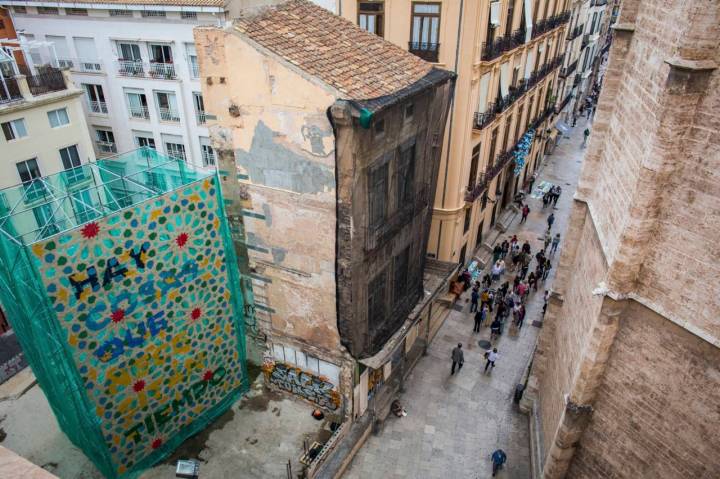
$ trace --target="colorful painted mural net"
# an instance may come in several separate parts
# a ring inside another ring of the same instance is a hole
[[[34,372],[64,432],[96,465],[106,477],[134,477],[177,447],[186,438],[199,431],[231,405],[247,387],[240,278],[216,174],[193,170],[183,162],[165,158],[151,150],[139,150],[113,159],[103,160],[33,183],[1,191],[3,212],[0,235],[0,297]]]

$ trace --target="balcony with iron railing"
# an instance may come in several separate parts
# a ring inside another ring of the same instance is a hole
[[[177,79],[175,67],[173,63],[167,63],[155,62],[145,63],[141,61],[118,59],[117,64],[118,74],[122,76],[155,78],[158,79]]]
[[[506,35],[496,38],[490,43],[482,43],[481,60],[486,61],[490,61],[496,59],[505,52],[516,48],[525,43],[525,28],[517,30],[511,34]]]
[[[578,60],[575,60],[575,61],[566,67],[562,69],[559,75],[562,78],[566,78],[572,74],[576,69],[578,64]]]
[[[572,41],[581,36],[584,30],[585,25],[583,24],[575,27],[568,35],[566,39],[566,41]]]
[[[537,21],[533,26],[532,34],[532,38],[535,38],[554,29],[559,26],[569,21],[571,15],[569,11],[567,11],[542,20]]]
[[[191,77],[196,79],[200,77],[199,65],[196,63],[190,63],[190,69]]]
[[[28,76],[25,78],[29,89],[32,95],[35,96],[58,91],[66,90],[67,86],[62,72],[58,70],[46,70],[45,72],[34,75]]]
[[[591,0],[591,7],[603,6],[607,5],[607,0]]]
[[[473,186],[466,190],[465,201],[471,203],[481,196],[491,182],[515,157],[515,152],[520,144],[525,134],[532,130],[536,130],[549,116],[556,112],[554,105],[547,108],[530,123],[527,129],[523,134],[519,136],[515,144],[507,150],[496,155],[494,162],[486,168],[485,172],[483,172]]]
[[[179,113],[176,109],[172,108],[158,108],[161,121],[172,122],[180,122],[180,118]]]
[[[147,106],[129,106],[128,108],[131,118],[144,119],[149,119],[149,111]]]
[[[582,40],[581,45],[581,49],[584,49],[589,43],[591,34],[584,34]]]
[[[106,102],[102,101],[87,101],[88,109],[91,113],[100,114],[108,114],[108,110]]]
[[[202,125],[206,124],[207,120],[207,115],[205,111],[196,111],[196,117],[198,125]]]
[[[479,130],[483,129],[493,122],[497,116],[509,108],[522,97],[532,88],[536,85],[562,64],[563,59],[562,55],[558,55],[555,59],[543,65],[536,71],[531,74],[527,79],[523,79],[518,82],[517,86],[509,88],[509,94],[495,102],[489,104],[485,112],[476,112],[473,117],[473,129]]]
[[[417,42],[408,42],[408,51],[413,54],[421,58],[426,61],[433,63],[437,63],[439,58],[439,49],[440,45],[439,43]]]
[[[103,73],[103,68],[102,61],[98,59],[88,59],[68,58],[63,59],[58,59],[57,62],[59,68],[67,68],[72,70],[72,71],[84,73]]]

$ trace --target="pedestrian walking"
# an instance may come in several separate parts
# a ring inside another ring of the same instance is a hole
[[[547,290],[545,290],[543,301],[544,301],[543,306],[543,310],[542,314],[543,318],[545,316],[549,300],[549,291]]]
[[[502,247],[498,244],[496,244],[493,250],[493,263],[500,259],[502,254]]]
[[[552,267],[550,260],[551,259],[546,259],[544,267],[544,270],[542,278],[544,280],[546,280]]]
[[[480,310],[475,313],[474,320],[474,327],[473,331],[477,333],[480,332],[480,328],[484,323],[489,313],[488,306],[484,305]]]
[[[545,209],[548,205],[550,201],[550,191],[543,193],[543,207],[541,208]]]
[[[560,240],[561,236],[558,232],[552,240],[552,244],[550,254],[551,256],[556,252],[559,245]]]
[[[502,468],[507,459],[506,453],[502,449],[498,449],[492,453],[491,459],[492,461],[492,476],[494,477],[498,471]]]
[[[510,244],[508,240],[504,240],[501,245],[501,258],[503,258],[503,259],[507,256],[510,246]]]
[[[554,194],[553,197],[553,205],[556,205],[559,198],[561,194],[562,190],[560,186],[558,184],[555,188]]]
[[[485,353],[486,363],[485,367],[484,372],[487,372],[488,369],[491,365],[494,369],[496,360],[499,358],[499,354],[497,352],[497,348],[493,348],[492,350],[487,350]]]
[[[483,276],[482,285],[482,286],[488,288],[490,287],[492,282],[490,274],[486,274]]]
[[[518,314],[518,318],[516,324],[517,325],[519,331],[521,329],[524,321],[526,312],[525,307],[525,306],[521,304],[519,308]]]
[[[531,253],[531,247],[529,243],[530,242],[526,240],[523,245],[522,248],[522,253],[529,254]]]
[[[575,114],[573,114],[572,125],[573,129],[576,125],[577,121],[577,115]]]
[[[520,223],[521,224],[525,222],[526,222],[530,209],[528,205],[526,204],[525,204],[522,209],[522,217]]]
[[[581,147],[584,148],[586,145],[590,132],[589,128],[586,128],[583,133],[584,137],[583,142]]]
[[[553,224],[555,219],[554,214],[555,213],[552,213],[548,216],[547,221],[548,227],[548,231],[551,230]]]
[[[451,354],[452,362],[451,375],[455,375],[456,364],[458,372],[460,371],[463,365],[464,361],[464,354],[462,348],[462,343],[458,343],[457,347],[453,349]]]
[[[478,310],[478,301],[480,297],[480,295],[478,291],[474,288],[471,294],[471,302],[470,313],[474,312]]]
[[[536,292],[537,290],[537,278],[535,274],[535,272],[530,272],[527,280],[529,288],[533,288]]]
[[[498,338],[501,333],[502,329],[502,322],[500,318],[496,317],[496,318],[493,322],[490,327],[491,331],[490,340],[494,341]]]
[[[544,246],[543,251],[545,251],[550,244],[552,240],[552,236],[549,230],[545,232],[544,239]]]

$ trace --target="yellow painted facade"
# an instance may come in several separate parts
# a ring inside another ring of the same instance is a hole
[[[338,0],[337,10],[339,14],[365,28],[372,24],[388,40],[429,60],[437,60],[437,64],[458,74],[454,102],[445,136],[428,251],[428,255],[445,261],[468,262],[497,231],[494,227],[501,219],[504,209],[537,168],[548,140],[554,140],[555,132],[548,125],[554,121],[554,113],[540,124],[537,133],[542,139],[533,143],[523,171],[516,177],[512,172],[512,161],[490,179],[486,188],[476,187],[487,170],[499,161],[497,157],[511,148],[548,106],[559,105],[563,99],[556,96],[561,59],[564,53],[568,22],[563,16],[570,8],[571,0],[503,0],[497,1],[441,0],[433,2],[416,2],[408,0],[365,1],[357,0]],[[510,95],[513,86],[520,87],[522,79],[529,79],[546,65],[546,72],[520,95]],[[513,100],[496,114],[490,114],[499,95]],[[436,16],[439,9],[439,19],[435,22],[421,18],[429,12]],[[367,13],[381,12],[383,18],[368,19]],[[418,44],[412,40],[430,41],[434,45]],[[499,46],[494,53],[489,51],[488,44]],[[476,194],[468,196],[468,189],[475,189]],[[425,25],[431,26],[427,34],[422,30]]]

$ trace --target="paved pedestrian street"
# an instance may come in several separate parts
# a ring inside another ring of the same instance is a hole
[[[452,311],[430,346],[427,355],[421,359],[409,377],[401,401],[408,414],[405,418],[388,417],[381,434],[371,436],[357,455],[344,477],[351,479],[370,478],[491,478],[491,452],[501,447],[508,455],[506,466],[496,477],[519,479],[530,478],[529,429],[527,416],[521,413],[513,402],[514,387],[521,381],[531,356],[539,330],[532,322],[542,319],[543,289],[549,289],[556,270],[559,254],[553,255],[551,275],[528,299],[526,317],[520,333],[513,336],[508,319],[503,333],[496,344],[500,356],[491,374],[484,374],[484,349],[477,345],[479,340],[490,340],[489,320],[479,333],[473,333],[473,318],[470,313],[469,290],[461,298],[462,311]],[[542,247],[547,217],[553,210],[556,219],[551,232],[564,234],[585,149],[581,148],[585,120],[581,119],[559,143],[554,153],[546,157],[535,186],[561,185],[562,193],[554,210],[550,206],[543,210],[541,198],[527,197],[531,211],[526,223],[519,225],[520,215],[516,216],[505,236],[517,234],[521,245],[526,239],[531,243],[533,259],[531,270],[535,268],[534,254]],[[462,370],[451,377],[451,351],[459,341],[464,345],[465,362]],[[504,277],[512,284],[512,272]],[[493,283],[496,288],[503,281]]]

